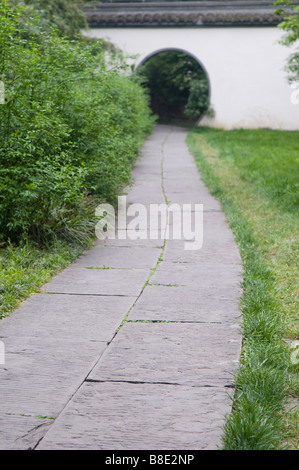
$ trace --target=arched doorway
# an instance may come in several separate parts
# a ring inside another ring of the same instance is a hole
[[[175,123],[183,122],[192,123],[199,121],[207,112],[210,112],[210,83],[207,72],[204,67],[196,57],[184,50],[180,49],[169,48],[159,50],[154,52],[142,60],[137,69],[137,74],[140,78],[143,84],[148,90],[150,96],[151,106],[154,113],[158,115],[160,122]]]

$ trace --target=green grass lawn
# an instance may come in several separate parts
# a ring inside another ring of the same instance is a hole
[[[232,413],[226,420],[223,439],[223,448],[233,450],[260,449],[265,450],[286,448],[298,449],[298,374],[297,355],[293,348],[299,339],[298,324],[298,239],[299,219],[298,215],[299,138],[299,132],[260,130],[239,130],[227,131],[202,127],[191,131],[188,136],[187,141],[203,179],[210,191],[221,203],[233,231],[241,253],[244,269],[241,307],[243,314],[243,348],[241,362],[236,378],[236,388]]]

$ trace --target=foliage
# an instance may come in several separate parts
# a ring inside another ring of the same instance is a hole
[[[279,26],[286,33],[281,41],[282,45],[291,46],[297,44],[299,37],[299,5],[293,1],[285,0],[279,0],[275,2],[275,5],[281,5],[282,7],[277,10],[277,14],[283,19]],[[288,77],[291,82],[299,81],[299,53],[298,48],[295,52],[290,55],[288,62],[287,69],[289,73],[289,77]]]
[[[208,82],[205,80],[193,79],[190,85],[190,91],[187,103],[184,109],[185,114],[188,116],[192,116],[198,119],[202,114],[208,110],[209,106],[209,89]],[[212,114],[211,110],[209,114]]]
[[[125,74],[126,66],[122,63],[107,67],[104,55],[97,44],[63,38],[56,31],[45,31],[40,27],[38,17],[32,14],[28,18],[28,11],[11,5],[5,0],[0,7],[0,78],[5,84],[5,104],[0,107],[0,241],[18,241],[29,238],[43,243],[55,237],[82,242],[86,241],[93,231],[93,214],[97,199],[113,201],[124,184],[128,182],[132,162],[146,133],[150,131],[153,122],[143,89]]]
[[[87,21],[85,16],[83,13],[73,0],[9,0],[10,4],[23,7],[24,11],[22,17],[28,20],[32,15],[38,15],[40,28],[44,31],[48,31],[55,27],[60,35],[69,37],[70,38],[74,38],[78,36],[82,28],[87,28]]]
[[[148,88],[151,99],[151,104],[154,112],[158,114],[162,120],[175,120],[186,119],[186,117],[198,118],[209,108],[209,85],[207,77],[203,69],[195,59],[186,53],[176,50],[167,50],[159,53],[148,59],[138,71],[139,76],[141,76],[144,84]]]

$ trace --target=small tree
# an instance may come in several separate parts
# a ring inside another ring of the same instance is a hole
[[[298,2],[291,1],[287,0],[279,0],[275,2],[275,5],[281,5],[281,8],[278,9],[276,13],[282,18],[282,22],[278,26],[286,32],[280,43],[287,46],[296,45],[299,39],[299,6]],[[290,82],[295,82],[299,81],[299,49],[298,49],[289,56],[288,60],[287,69],[289,73],[288,78]]]

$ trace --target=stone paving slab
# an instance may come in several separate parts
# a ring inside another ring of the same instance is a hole
[[[113,297],[107,296],[72,295],[56,294],[35,294],[28,299],[8,317],[1,321],[0,338],[19,337],[24,336],[40,338],[48,338],[67,339],[72,338],[80,343],[82,340],[87,341],[98,341],[107,343],[111,341],[126,312],[128,312],[135,301],[137,297],[117,296]]]
[[[105,268],[136,269],[143,269],[154,268],[156,265],[159,253],[155,247],[134,246],[134,248],[126,246],[122,247],[118,246],[103,246],[103,243],[98,243],[96,247],[92,251],[88,250],[81,255],[73,264],[73,267],[86,267]]]
[[[57,417],[65,405],[72,397],[74,393],[84,380],[86,376],[105,349],[107,343],[95,341],[76,341],[72,339],[59,339],[55,337],[43,338],[23,336],[5,337],[5,366],[0,368],[0,381],[1,413],[36,416],[40,415],[53,417]],[[2,444],[0,440],[0,449]]]
[[[184,184],[182,188],[177,182],[165,178],[164,183],[165,190],[167,195],[167,198],[171,204],[179,203],[177,204],[181,204],[183,199],[185,204],[203,204],[205,211],[221,211],[220,205],[212,196],[206,195],[202,190],[202,194],[199,189],[199,184],[195,185],[193,182],[193,186],[189,181],[189,191],[188,188],[188,184]]]
[[[75,269],[71,266],[42,286],[41,292],[89,295],[136,296],[138,295],[148,276],[148,269],[133,269],[125,271],[121,269],[102,270],[81,268]]]
[[[210,288],[203,291],[197,288],[191,290],[184,287],[172,287],[148,285],[142,295],[129,313],[128,320],[168,321],[185,322],[215,323],[234,322],[240,323],[240,311],[238,305],[239,296],[233,288],[229,289],[224,288],[215,290],[214,288]]]
[[[195,386],[228,387],[232,385],[233,374],[238,364],[241,346],[241,338],[237,325],[177,323],[127,323],[122,328],[90,374],[87,380],[108,381],[117,381],[178,384]]]
[[[152,194],[151,199],[151,203],[164,203],[164,198],[163,193],[161,189],[161,184],[150,184],[150,181],[144,180],[138,183],[140,184],[135,184],[129,193],[127,197],[128,203],[136,203],[137,200],[139,204],[143,204],[148,202],[148,194],[150,193]]]
[[[163,254],[163,258],[165,261],[169,261],[177,263],[189,263],[196,264],[209,263],[224,264],[229,268],[230,264],[235,264],[239,265],[240,276],[243,270],[242,268],[240,255],[237,249],[234,250],[229,247],[232,245],[232,240],[226,239],[223,237],[222,242],[216,241],[214,236],[208,237],[206,231],[204,231],[203,242],[202,248],[198,250],[189,250],[185,249],[186,240],[169,240],[166,246]]]
[[[231,404],[229,393],[222,389],[209,387],[196,388],[184,386],[168,385],[113,383],[85,383],[44,438],[37,447],[37,450],[168,450],[192,449],[214,450],[221,446],[221,428],[223,424],[223,416],[229,412]]]
[[[176,263],[165,261],[160,263],[159,268],[155,272],[151,278],[151,284],[173,285],[182,286],[190,286],[190,288],[197,286],[202,288],[205,287],[213,287],[214,289],[226,287],[227,288],[234,287],[241,282],[240,270],[238,265],[232,264],[228,266],[222,264],[202,263],[200,265],[188,263]]]

